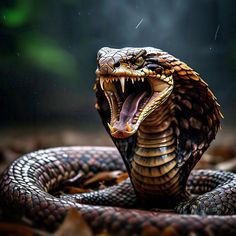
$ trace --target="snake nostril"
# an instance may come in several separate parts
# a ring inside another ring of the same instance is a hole
[[[120,67],[120,62],[116,62],[114,65],[115,69],[116,68]]]

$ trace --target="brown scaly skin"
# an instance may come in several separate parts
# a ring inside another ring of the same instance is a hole
[[[126,164],[134,188],[141,201],[157,207],[174,207],[180,202],[186,201],[189,197],[185,187],[190,172],[214,138],[219,126],[221,114],[215,97],[206,84],[199,75],[184,63],[169,54],[158,49],[147,47],[149,48],[126,48],[120,49],[102,48],[98,53],[97,61],[98,65],[96,86],[97,108],[104,124],[111,135]],[[122,92],[120,80],[125,80],[125,85]],[[137,109],[134,108],[136,100],[139,104]],[[143,95],[144,90],[149,90],[148,94]],[[141,102],[137,99],[145,95]],[[135,102],[130,99],[130,94],[134,94],[132,98]],[[126,145],[126,151],[121,149]],[[128,117],[129,112],[134,114]]]
[[[107,231],[112,235],[160,235],[164,236],[175,235],[180,236],[205,235],[209,236],[224,235],[236,235],[236,175],[232,173],[206,170],[190,172],[216,134],[219,126],[220,114],[216,100],[206,84],[200,79],[199,75],[182,62],[170,55],[157,49],[151,48],[132,48],[116,49],[102,48],[98,54],[98,68],[96,72],[97,76],[95,87],[97,102],[96,106],[106,127],[118,149],[105,147],[77,147],[57,148],[42,150],[25,155],[12,163],[0,177],[0,205],[4,214],[11,216],[17,212],[31,219],[39,226],[53,230],[60,224],[69,209],[73,207],[79,211],[95,232]],[[102,171],[125,170],[120,153],[131,178],[117,186],[95,192],[69,196],[56,197],[51,194],[65,181],[82,174],[87,175],[95,174]],[[145,210],[149,205],[162,208],[176,208],[177,212],[184,215],[163,213]],[[120,77],[133,77],[127,81],[122,80],[123,88],[119,84]],[[139,208],[142,202],[142,210],[128,208]],[[108,83],[101,84],[105,78]],[[189,192],[196,197],[190,198]],[[152,96],[154,103],[149,101]],[[115,81],[111,84],[113,77]]]

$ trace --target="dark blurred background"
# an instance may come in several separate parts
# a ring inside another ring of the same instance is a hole
[[[151,46],[159,48],[174,55],[196,70],[209,85],[216,95],[221,106],[225,118],[222,122],[223,129],[218,134],[216,140],[196,168],[209,168],[232,171],[236,172],[236,137],[235,133],[236,115],[236,0],[106,0],[0,0],[0,173],[14,160],[25,153],[44,148],[56,146],[81,145],[112,145],[110,139],[102,126],[98,115],[94,107],[96,98],[92,89],[95,80],[96,54],[100,48],[106,46],[119,48],[129,46]]]
[[[54,0],[46,1],[24,0],[1,0],[0,9],[0,125],[3,129],[15,127],[75,127],[82,130],[94,131],[102,128],[97,114],[94,108],[95,98],[92,88],[95,79],[96,59],[96,53],[101,47],[150,46],[160,48],[176,56],[194,68],[210,86],[218,98],[225,116],[223,126],[230,127],[234,126],[236,114],[236,0],[165,0],[128,0],[113,1],[105,0]]]

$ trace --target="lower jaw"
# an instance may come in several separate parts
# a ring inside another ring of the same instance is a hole
[[[111,135],[115,138],[126,138],[131,136],[136,133],[141,120],[145,120],[147,115],[153,117],[154,112],[150,110],[157,109],[153,107],[159,106],[164,107],[161,105],[167,101],[172,90],[172,87],[168,87],[162,92],[152,92],[147,98],[147,91],[140,94],[136,94],[135,96],[131,95],[127,98],[120,108],[118,107],[117,102],[112,99],[110,101],[111,110],[116,111],[111,114],[111,123],[109,127],[111,131]],[[160,100],[154,100],[158,98]]]
[[[129,137],[133,135],[133,133],[130,133],[122,131],[117,131],[111,134],[114,138],[120,139],[124,139]]]

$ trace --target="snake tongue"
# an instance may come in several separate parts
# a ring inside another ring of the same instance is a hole
[[[113,126],[113,127],[121,132],[127,130],[127,124],[132,124],[132,122],[144,102],[143,102],[148,93],[145,91],[143,91],[139,93],[131,93],[125,100],[122,106],[119,117],[119,121],[116,121]]]

